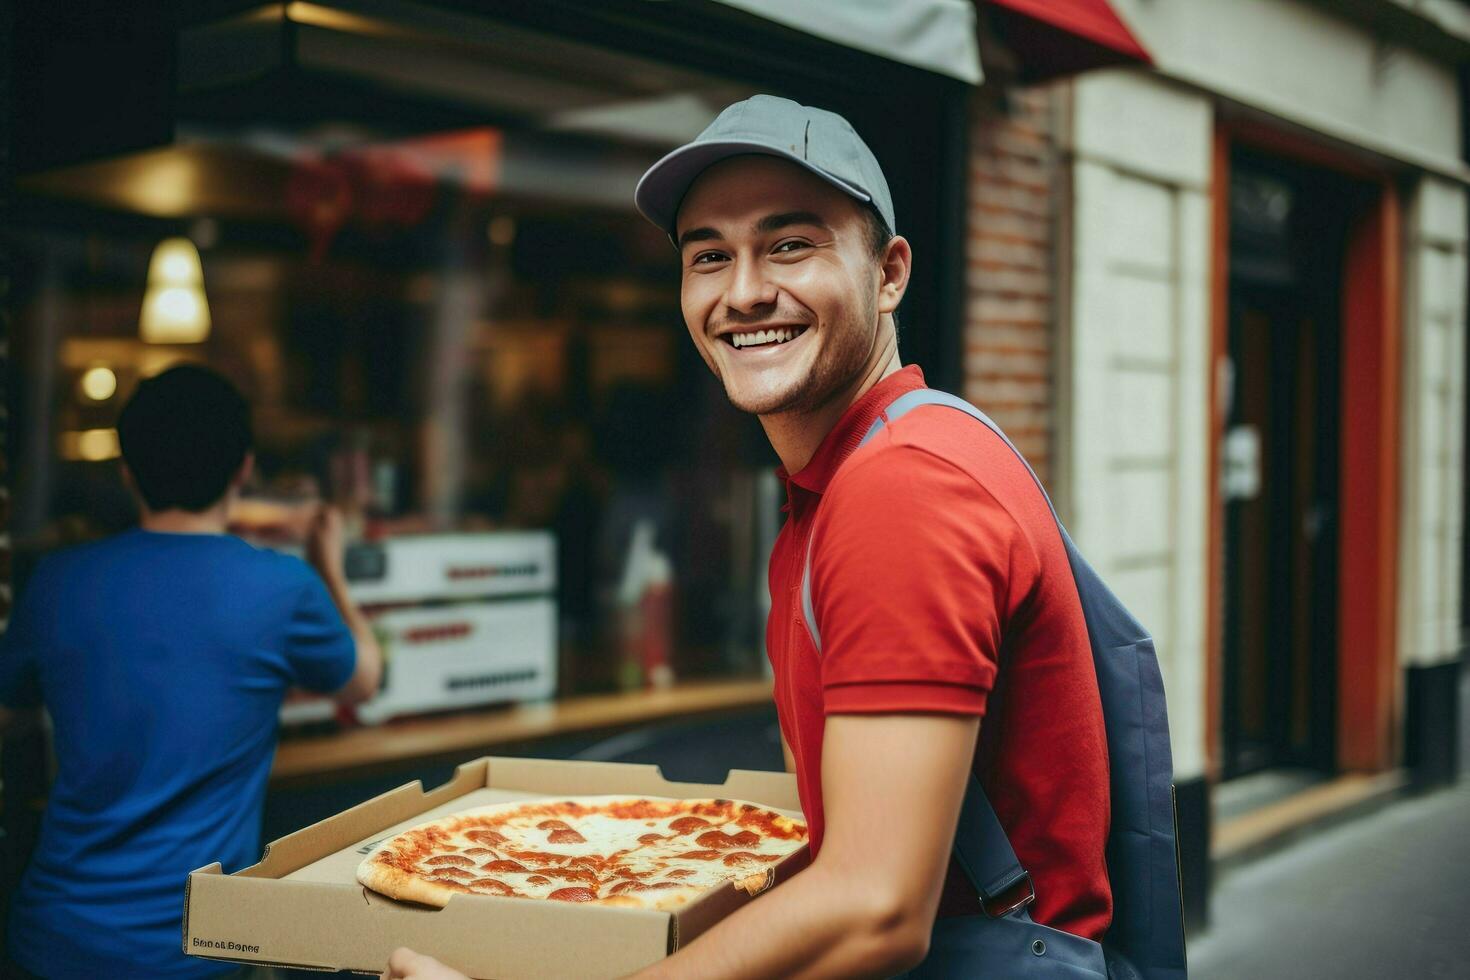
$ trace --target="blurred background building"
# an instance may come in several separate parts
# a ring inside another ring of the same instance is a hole
[[[116,4],[58,0],[4,7],[3,270],[0,289],[6,384],[6,554],[16,587],[44,552],[125,527],[136,517],[117,477],[114,416],[140,379],[181,360],[207,363],[235,378],[255,404],[260,472],[236,518],[241,533],[287,548],[316,500],[348,509],[364,589],[415,542],[440,541],[423,574],[457,582],[507,574],[506,535],[534,530],[554,542],[555,620],[536,665],[444,681],[488,692],[531,671],[567,725],[458,715],[405,728],[418,742],[320,731],[282,745],[274,830],[307,819],[306,783],[402,777],[482,747],[779,766],[764,698],[765,557],[780,521],[775,461],[756,423],[733,412],[684,336],[673,251],[630,204],[638,174],[733,101],[760,90],[835,109],[849,117],[881,158],[917,262],[900,329],[903,358],[992,413],[1037,466],[1083,551],[1157,636],[1170,697],[1187,903],[1193,923],[1205,921],[1212,862],[1242,859],[1295,825],[1454,776],[1464,618],[1468,4],[1454,0],[913,0],[907,3],[744,0],[351,0]],[[35,746],[6,745],[5,815],[12,872],[46,782]],[[416,626],[415,641],[467,636],[464,586],[406,592],[452,622]],[[607,744],[600,736],[658,719],[682,726]],[[697,736],[712,710],[721,751]]]

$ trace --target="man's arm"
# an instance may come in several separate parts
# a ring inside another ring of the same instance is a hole
[[[352,635],[356,650],[355,669],[349,680],[336,694],[337,700],[351,704],[361,703],[373,697],[378,691],[382,673],[382,654],[370,624],[350,596],[343,558],[344,550],[341,515],[334,507],[323,507],[313,520],[306,543],[306,558],[320,575],[333,602]]]
[[[344,576],[341,580],[329,580],[324,577],[329,593],[353,636],[356,652],[356,662],[353,674],[345,685],[335,695],[337,700],[350,704],[357,704],[369,700],[378,693],[382,675],[382,655],[374,633],[365,617],[349,597]]]
[[[638,974],[638,980],[661,978],[803,977],[884,977],[909,969],[925,957],[978,733],[979,718],[938,715],[830,716],[825,728],[822,776],[827,835],[812,867],[730,916],[679,953]]]

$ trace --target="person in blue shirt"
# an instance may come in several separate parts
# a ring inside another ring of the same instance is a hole
[[[226,532],[227,512],[252,468],[250,412],[246,401],[224,377],[201,367],[184,365],[142,382],[118,419],[124,478],[140,504],[140,527],[105,540],[52,554],[37,566],[0,641],[0,732],[44,706],[50,716],[57,769],[35,852],[10,905],[8,972],[50,978],[148,977],[159,980],[216,975],[230,966],[184,955],[180,938],[186,874],[216,860],[230,873],[259,860],[262,805],[276,740],[278,710],[288,688],[298,686],[353,702],[368,699],[378,688],[383,661],[369,625],[347,596],[340,515],[325,507],[316,517],[306,546],[307,561],[254,547]]]

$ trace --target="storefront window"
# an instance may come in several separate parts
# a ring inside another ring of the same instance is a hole
[[[255,405],[258,468],[233,521],[242,535],[289,548],[318,500],[342,506],[354,538],[375,543],[408,537],[540,529],[556,536],[560,694],[649,683],[628,667],[620,610],[638,601],[643,580],[673,582],[670,645],[674,677],[758,675],[763,668],[764,559],[780,518],[774,459],[753,420],[734,413],[687,339],[678,306],[678,267],[669,241],[631,209],[632,186],[644,168],[750,90],[727,80],[516,30],[456,30],[446,17],[409,24],[292,4],[293,70],[259,79],[240,66],[269,24],[186,30],[180,69],[181,120],[175,145],[32,174],[21,179],[11,244],[19,261],[12,411],[29,420],[16,431],[15,545],[22,565],[48,550],[122,529],[136,518],[118,473],[115,417],[140,380],[182,360],[209,364],[233,378]],[[201,304],[208,321],[176,342],[140,327],[140,313],[160,288],[176,288],[169,302]],[[180,237],[196,246],[203,281],[171,286],[149,272],[162,243]]]

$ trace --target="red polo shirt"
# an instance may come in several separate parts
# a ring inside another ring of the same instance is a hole
[[[1111,895],[1103,856],[1110,811],[1105,731],[1088,638],[1066,553],[1046,503],[1025,466],[988,427],[943,406],[917,407],[859,450],[856,446],[878,415],[902,394],[925,385],[919,368],[910,366],[883,380],[849,408],[804,469],[786,481],[789,517],[774,546],[769,572],[772,607],[766,635],[781,727],[795,757],[800,794],[816,852],[824,834],[820,757],[827,714],[935,712],[982,716],[975,769],[1022,864],[1034,876],[1036,921],[1098,940],[1111,920]],[[801,614],[800,585],[809,537],[812,541],[812,598],[824,646],[819,656]],[[952,863],[940,915],[978,912],[975,893]]]

